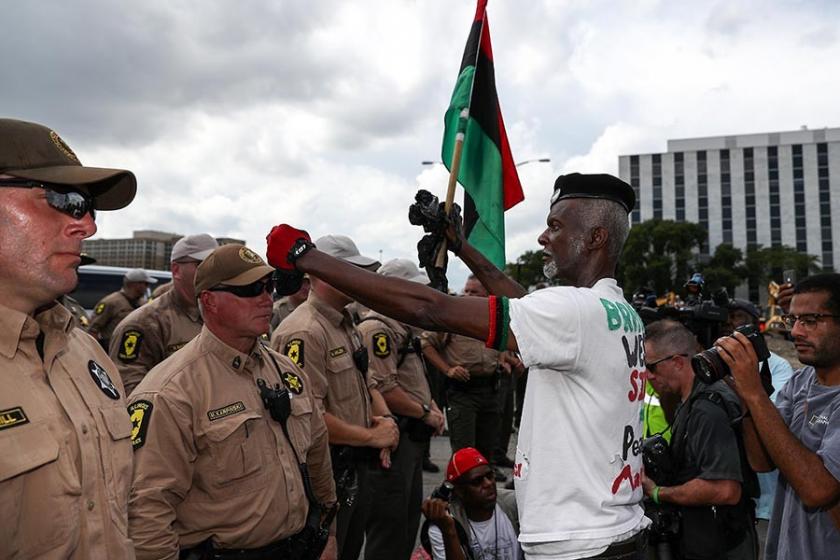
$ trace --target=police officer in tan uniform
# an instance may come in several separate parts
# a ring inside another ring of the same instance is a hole
[[[316,402],[323,411],[332,451],[334,474],[338,483],[338,496],[342,503],[337,520],[338,556],[343,560],[355,560],[361,551],[370,504],[369,470],[378,466],[390,466],[390,451],[398,442],[398,430],[392,418],[386,418],[390,413],[379,391],[368,387],[367,372],[368,356],[361,338],[345,308],[352,300],[325,283],[312,279],[308,299],[281,323],[271,338],[271,346],[289,357],[308,375]],[[376,261],[361,255],[352,240],[346,236],[328,235],[317,240],[319,248],[329,254],[358,266],[367,266]]]
[[[129,408],[134,428],[135,467],[129,512],[129,529],[139,559],[176,559],[189,551],[199,558],[305,558],[303,551],[313,549],[306,536],[320,525],[320,508],[329,509],[336,501],[323,417],[313,398],[312,383],[289,359],[266,348],[258,339],[267,329],[271,314],[272,270],[257,254],[241,244],[227,244],[215,250],[198,268],[194,279],[204,321],[201,333],[174,355],[151,370],[132,393]],[[326,558],[335,556],[334,536]]]
[[[282,321],[303,302],[307,299],[310,287],[309,278],[304,276],[299,290],[292,294],[280,298],[274,302],[271,323],[271,332],[273,332]]]
[[[165,292],[159,297],[133,311],[119,323],[112,336],[109,353],[113,361],[119,367],[127,395],[131,393],[149,370],[189,342],[201,331],[202,323],[196,301],[194,282],[196,268],[205,257],[218,247],[218,242],[211,236],[205,233],[186,236],[178,240],[173,247],[171,255],[171,269],[174,288]]]
[[[104,348],[109,349],[111,336],[114,330],[120,322],[143,303],[146,292],[150,285],[157,283],[157,280],[142,269],[131,269],[126,274],[123,281],[123,287],[118,291],[109,294],[100,300],[94,308],[93,317],[88,327],[88,332],[101,342]]]
[[[55,300],[76,287],[82,240],[95,234],[94,210],[115,210],[128,205],[136,193],[136,179],[130,171],[83,167],[75,155],[54,131],[37,124],[0,118],[0,336],[0,513],[0,559],[48,559],[135,558],[127,533],[127,507],[132,465],[130,440],[131,424],[125,410],[124,393],[118,372],[98,343],[82,330],[73,327],[70,313]]]
[[[447,414],[452,452],[467,447],[475,447],[486,457],[492,457],[497,443],[500,423],[500,410],[497,396],[500,371],[500,353],[485,346],[481,341],[456,334],[437,332],[425,332],[422,336],[423,353],[427,360],[448,378],[447,399]],[[463,295],[468,296],[487,297],[487,291],[474,276],[470,276],[465,283]],[[498,473],[497,479],[505,478]]]
[[[371,472],[373,494],[371,512],[366,529],[365,559],[370,560],[408,560],[413,550],[419,525],[423,490],[422,466],[426,447],[432,435],[443,433],[444,417],[431,395],[416,329],[375,312],[369,312],[357,326],[371,355],[369,375],[373,387],[379,390],[389,408],[397,418],[400,431],[399,445],[391,458],[391,468]],[[408,259],[394,259],[382,265],[377,273],[426,284],[429,279]]]

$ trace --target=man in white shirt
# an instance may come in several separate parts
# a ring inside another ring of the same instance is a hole
[[[545,229],[537,240],[543,248],[546,274],[565,285],[529,293],[488,261],[452,227],[446,232],[452,250],[466,263],[490,293],[491,297],[452,297],[417,284],[379,276],[348,266],[317,250],[305,232],[286,225],[275,226],[268,237],[268,260],[291,280],[304,273],[318,277],[359,302],[390,317],[429,330],[443,330],[485,340],[488,347],[519,352],[524,366],[530,368],[514,472],[521,523],[520,541],[529,560],[590,558],[637,559],[644,558],[646,521],[641,506],[641,406],[644,399],[644,338],[642,321],[625,299],[614,277],[617,263],[628,232],[628,214],[635,205],[635,193],[629,185],[610,175],[569,174],[557,178]]]

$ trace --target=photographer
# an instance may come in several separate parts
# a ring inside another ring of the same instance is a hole
[[[681,521],[679,532],[679,559],[727,559],[754,560],[757,556],[752,497],[757,495],[757,482],[745,459],[738,422],[732,423],[741,415],[736,395],[721,381],[707,385],[695,377],[690,358],[699,350],[696,338],[686,327],[675,321],[663,320],[651,324],[646,331],[645,354],[649,380],[660,394],[679,395],[681,403],[673,420],[670,454],[673,471],[667,479],[653,480],[643,477],[644,492],[656,505],[671,506],[678,511]]]
[[[518,518],[513,491],[499,490],[498,501],[494,473],[486,458],[474,448],[468,447],[455,452],[447,468],[446,480],[451,486],[451,493],[446,501],[446,490],[439,490],[423,503],[422,510],[427,519],[421,530],[421,541],[434,560],[496,559],[501,560],[521,560],[523,555],[517,539],[518,533]]]
[[[763,547],[765,541],[777,483],[777,472],[757,474],[761,493],[756,504],[757,531],[759,543]],[[733,298],[729,303],[729,319],[725,326],[723,335],[731,335],[736,328],[746,325],[752,325],[757,329],[759,325],[760,312],[758,308],[748,300]],[[774,391],[770,396],[771,401],[775,402],[778,392],[787,382],[793,374],[793,370],[789,362],[771,351],[767,361]]]
[[[779,479],[767,540],[765,559],[832,559],[840,557],[840,534],[834,526],[829,511],[840,498],[840,402],[840,274],[821,274],[807,278],[796,285],[785,322],[795,343],[798,359],[807,366],[799,370],[779,392],[775,406],[764,391],[757,374],[756,357],[751,344],[741,335],[718,340],[716,344],[732,373],[732,383],[751,416],[745,420],[745,440],[750,464],[758,471],[779,470]]]

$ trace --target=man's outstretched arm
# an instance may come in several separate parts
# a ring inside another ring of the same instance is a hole
[[[295,269],[316,276],[360,303],[391,318],[428,330],[453,332],[481,340],[488,339],[490,323],[490,308],[487,298],[448,296],[421,284],[398,278],[388,277],[370,272],[325,254],[314,248],[303,250],[292,262],[288,259],[292,249],[302,237],[309,238],[305,232],[284,225],[275,227],[268,237],[268,257],[269,263],[287,274]],[[515,338],[508,328],[506,349],[517,350]]]
[[[489,293],[498,296],[506,296],[510,298],[520,298],[527,294],[527,290],[499,269],[465,239],[461,237],[461,247],[457,255],[468,267]]]

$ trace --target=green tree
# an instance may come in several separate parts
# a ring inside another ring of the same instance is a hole
[[[531,250],[525,252],[514,262],[507,263],[505,269],[506,274],[514,279],[526,288],[541,282],[547,282],[543,272],[543,255],[542,251]]]
[[[679,289],[689,277],[694,259],[693,251],[699,247],[706,237],[706,231],[698,224],[655,219],[646,221],[632,227],[625,245],[617,278],[627,294],[631,294],[640,288],[647,286],[652,288],[660,295],[672,289]]]
[[[782,245],[771,247],[760,247],[748,249],[745,261],[745,266],[750,283],[754,283],[760,286],[766,285],[771,280],[781,283],[783,270],[792,269],[796,270],[798,278],[803,278],[809,274],[823,271],[818,264],[818,257],[798,251],[791,247]]]
[[[724,287],[732,297],[736,287],[743,283],[748,277],[748,270],[743,261],[743,252],[729,244],[724,243],[717,246],[711,260],[703,266],[699,267],[706,283],[705,291],[708,296]]]

